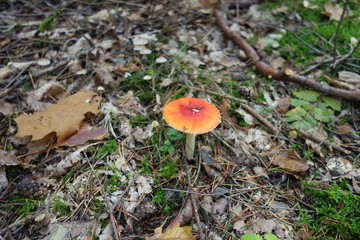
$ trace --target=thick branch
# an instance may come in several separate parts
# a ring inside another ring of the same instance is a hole
[[[273,68],[268,64],[262,61],[257,53],[252,46],[239,35],[231,31],[225,22],[222,16],[220,11],[215,9],[214,11],[214,15],[216,19],[216,23],[223,33],[225,37],[232,41],[245,52],[246,56],[251,60],[251,64],[256,68],[258,72],[265,76],[271,77],[273,79],[280,81],[297,83],[315,90],[327,95],[340,98],[351,101],[360,101],[360,89],[349,90],[345,90],[329,86],[319,82],[315,81],[303,76],[295,74],[289,74],[282,70],[278,71]]]

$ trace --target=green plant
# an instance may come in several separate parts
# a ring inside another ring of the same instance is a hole
[[[53,12],[50,16],[43,20],[41,24],[39,25],[38,29],[40,32],[44,32],[46,30],[51,30],[55,28],[56,22],[60,16],[62,10],[57,11]]]
[[[20,213],[22,217],[25,217],[33,213],[38,208],[39,204],[39,202],[35,200],[25,199],[24,198],[23,203],[24,203],[20,210]]]
[[[97,198],[93,198],[92,201],[93,205],[94,203],[95,209],[94,208],[92,212],[93,212],[95,218],[101,215],[105,210],[105,205],[104,201],[101,200]]]
[[[300,225],[308,225],[312,230],[312,239],[360,239],[360,197],[351,193],[347,189],[349,188],[347,182],[344,180],[334,184],[329,189],[321,189],[315,186],[314,184],[305,182],[303,184],[304,192],[308,198],[310,198],[315,211],[314,213],[309,213],[302,209],[300,209],[300,216],[301,220],[297,223]]]
[[[147,157],[144,157],[141,161],[141,169],[140,171],[141,173],[147,175],[145,174],[150,174],[151,172],[151,170],[149,166],[149,161]]]
[[[104,187],[107,193],[111,193],[116,191],[121,184],[120,175],[118,173],[114,173],[107,181],[105,181]]]
[[[295,129],[302,130],[308,130],[316,126],[318,122],[329,123],[334,117],[334,111],[341,111],[341,106],[338,101],[332,98],[328,97],[321,96],[318,92],[310,90],[300,90],[292,92],[296,98],[291,98],[291,104],[294,108],[288,111],[285,115],[284,120],[292,124]]]
[[[54,201],[53,206],[53,208],[54,212],[58,213],[61,216],[65,216],[69,214],[70,212],[70,207],[60,199],[58,198]]]
[[[164,190],[160,189],[155,193],[155,194],[152,200],[155,204],[159,205],[162,209],[162,211],[165,215],[169,216],[174,208],[177,206],[174,201],[172,201],[168,198],[166,193]]]
[[[112,139],[106,143],[101,147],[97,150],[97,153],[95,157],[96,159],[100,159],[104,157],[105,156],[110,153],[114,153],[117,152],[118,148],[118,145],[115,139]]]
[[[271,233],[265,233],[263,237],[257,234],[246,234],[241,236],[241,240],[279,240],[279,238],[277,238],[277,236]]]
[[[173,142],[176,142],[184,139],[184,134],[183,134],[176,130],[171,128],[167,128],[167,133],[166,135],[168,139],[164,141],[162,146],[159,147],[159,151],[162,153],[166,153],[171,154],[171,155],[175,153],[175,147],[173,146]]]
[[[143,128],[147,122],[148,118],[145,116],[141,114],[139,114],[135,116],[130,116],[130,123],[132,127],[140,126],[138,127]]]
[[[172,145],[172,143],[168,140],[166,140],[164,141],[162,146],[160,146],[159,151],[162,153],[166,153],[173,154],[175,153],[175,149]]]
[[[172,161],[172,162],[163,163],[163,167],[161,167],[158,173],[158,176],[163,177],[161,178],[169,179],[173,176],[177,174],[177,165],[176,161]]]
[[[307,149],[309,150],[304,150],[303,154],[306,159],[311,160],[314,158],[314,153],[312,149]]]

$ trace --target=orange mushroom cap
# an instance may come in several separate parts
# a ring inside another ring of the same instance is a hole
[[[165,120],[169,125],[177,130],[187,133],[194,134],[202,134],[210,131],[214,129],[221,121],[221,116],[219,110],[213,105],[206,101],[200,99],[194,98],[180,98],[169,103],[165,106],[163,112],[163,116]]]

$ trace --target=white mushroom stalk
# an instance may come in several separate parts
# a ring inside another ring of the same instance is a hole
[[[187,134],[186,137],[185,154],[186,158],[189,159],[193,159],[194,157],[195,144],[195,140],[196,134]]]

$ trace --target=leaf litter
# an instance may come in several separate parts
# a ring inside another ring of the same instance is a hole
[[[146,239],[209,239],[240,239],[243,234],[276,234],[279,239],[294,239],[298,230],[296,221],[299,217],[296,207],[305,201],[298,182],[312,176],[314,169],[318,169],[321,180],[328,183],[338,178],[348,179],[355,192],[359,192],[360,175],[353,157],[358,152],[359,138],[356,122],[359,112],[353,111],[354,123],[343,124],[344,117],[350,116],[350,107],[329,121],[333,128],[327,128],[322,122],[308,132],[316,139],[301,139],[302,134],[296,129],[288,128],[282,119],[291,107],[292,85],[273,83],[272,87],[249,69],[243,52],[224,39],[220,30],[214,27],[210,9],[203,6],[217,6],[217,1],[179,1],[170,6],[167,0],[141,4],[129,3],[94,5],[74,3],[66,18],[58,18],[54,27],[40,33],[37,28],[42,21],[55,12],[47,3],[40,7],[45,16],[28,21],[25,10],[18,8],[17,1],[7,7],[10,13],[19,16],[18,23],[24,28],[16,30],[16,36],[10,33],[15,26],[12,18],[4,18],[5,34],[0,43],[0,49],[6,48],[6,53],[0,61],[0,121],[0,166],[0,196],[16,213],[3,216],[0,221],[13,224],[11,228],[0,228],[1,233],[14,238],[32,238],[38,230],[49,238],[63,238],[67,236],[94,237],[101,239],[136,239],[136,235]],[[223,115],[223,122],[211,135],[203,137],[199,143],[201,155],[195,162],[187,162],[181,158],[183,150],[172,137],[161,117],[162,106],[172,99],[187,96],[200,97],[216,103]],[[261,54],[276,69],[287,68],[289,63],[281,57],[279,41],[285,32],[260,29],[266,24],[276,22],[274,15],[291,15],[289,7],[283,5],[272,11],[265,12],[253,4],[234,13],[230,3],[229,12],[231,29],[253,43]],[[21,189],[32,190],[22,196],[37,200],[32,194],[46,186],[45,202],[36,210],[29,213],[31,231],[26,231],[21,222],[17,220],[22,210],[11,202]],[[358,88],[358,76],[354,72],[342,70],[338,76],[340,81]],[[277,130],[276,134],[268,132],[258,117],[241,106],[239,102],[249,104],[254,111],[274,125]],[[323,13],[331,20],[339,21],[339,5],[325,4]],[[335,143],[353,151],[350,155],[337,154],[323,142],[330,138]],[[238,94],[247,81],[252,81],[253,98],[245,99]],[[170,155],[160,152],[166,141],[175,149]],[[317,153],[309,160],[298,146]],[[169,170],[176,170],[168,179],[160,175]],[[319,5],[304,2],[304,8],[313,9]],[[1,164],[10,155],[14,162]],[[17,179],[13,177],[12,171],[22,172]],[[26,44],[42,51],[29,51]],[[29,7],[28,12],[39,12],[33,7]],[[266,55],[270,48],[273,54]],[[195,187],[201,190],[196,194]]]

